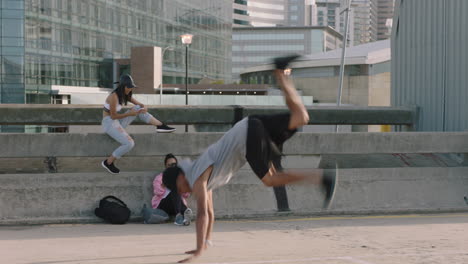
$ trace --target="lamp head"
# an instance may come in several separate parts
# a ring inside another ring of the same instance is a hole
[[[180,36],[181,38],[182,43],[186,45],[190,45],[192,42],[193,35],[191,34],[184,34]]]

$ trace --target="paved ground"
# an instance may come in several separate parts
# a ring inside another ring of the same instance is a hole
[[[256,221],[219,221],[215,223],[214,244],[196,263],[239,264],[340,264],[451,263],[468,263],[468,214],[441,214],[439,215],[414,215],[392,216],[288,218],[269,219]],[[126,264],[173,263],[185,257],[182,253],[187,250],[193,249],[195,244],[194,225],[187,227],[181,227],[170,224],[158,225],[129,224],[122,226],[116,226],[101,224],[81,225],[13,226],[0,226],[0,264],[108,264]]]

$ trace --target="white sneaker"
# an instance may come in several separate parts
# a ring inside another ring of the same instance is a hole
[[[184,216],[183,225],[185,226],[189,226],[191,222],[192,216],[193,218],[193,213],[191,209],[189,208],[187,208],[184,212]]]
[[[180,226],[184,225],[184,221],[183,216],[179,213],[178,213],[175,218],[174,224]]]

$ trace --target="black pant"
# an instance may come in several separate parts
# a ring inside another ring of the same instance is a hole
[[[246,148],[246,158],[250,166],[256,175],[261,179],[266,175],[270,167],[271,162],[279,172],[282,170],[281,162],[283,143],[295,134],[297,130],[289,130],[290,113],[280,113],[282,114],[264,115],[249,115]]]
[[[177,215],[178,213],[183,214],[184,212],[187,208],[185,204],[183,203],[181,195],[174,191],[172,191],[164,198],[163,198],[158,206],[158,209],[165,211],[168,215],[173,216]]]

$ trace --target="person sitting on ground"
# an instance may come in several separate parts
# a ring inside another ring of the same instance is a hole
[[[167,222],[171,217],[175,217],[174,225],[183,225],[187,226],[190,225],[192,216],[192,210],[188,208],[186,199],[189,197],[190,193],[186,193],[178,194],[178,192],[167,189],[162,182],[162,173],[160,173],[154,177],[153,185],[154,195],[152,199],[152,209],[146,208],[146,205],[143,210],[144,222],[150,224],[157,224]],[[172,154],[170,153],[166,155],[164,160],[165,168],[168,168],[177,166],[177,158]]]
[[[197,205],[196,230],[196,249],[185,253],[193,255],[180,261],[182,263],[191,261],[202,254],[210,243],[214,220],[214,215],[212,190],[228,183],[233,175],[247,162],[255,173],[265,185],[271,187],[284,185],[302,181],[321,186],[325,193],[324,208],[328,208],[334,196],[337,176],[336,169],[327,170],[321,169],[299,170],[283,169],[281,165],[281,150],[284,142],[294,135],[297,130],[308,123],[309,119],[308,112],[297,93],[292,82],[283,72],[291,61],[299,56],[290,56],[273,60],[276,67],[274,73],[278,84],[282,90],[289,112],[279,114],[259,115],[251,115],[238,122],[215,143],[208,147],[206,151],[202,154],[195,161],[185,160],[180,161],[178,166],[166,169],[163,174],[163,184],[173,192],[183,193],[188,192],[194,193]]]

